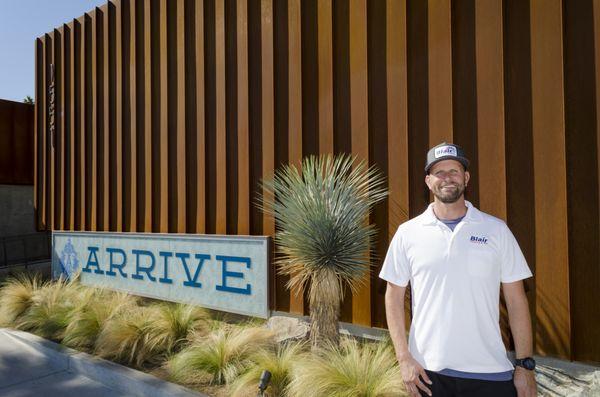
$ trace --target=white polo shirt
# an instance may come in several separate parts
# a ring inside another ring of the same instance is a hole
[[[475,208],[466,200],[467,214],[452,232],[445,224],[437,219],[431,205],[424,213],[400,225],[391,243],[379,276],[384,280],[403,287],[411,283],[413,316],[409,336],[409,349],[414,358],[426,369],[433,371],[445,369],[476,373],[494,373],[512,370],[513,366],[507,357],[499,326],[499,306],[500,284],[518,281],[533,276],[513,235],[504,222]]]

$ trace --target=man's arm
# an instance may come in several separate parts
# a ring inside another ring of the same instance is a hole
[[[509,318],[509,322],[515,346],[516,358],[532,357],[533,353],[531,320],[527,298],[523,286],[523,281],[520,280],[515,282],[502,284],[505,299]],[[515,370],[514,381],[519,397],[535,397],[537,392],[534,371],[530,371],[517,366]]]
[[[431,382],[421,365],[413,358],[408,349],[404,317],[404,302],[406,287],[401,287],[392,283],[388,282],[385,297],[386,316],[389,332],[396,351],[396,356],[402,372],[403,381],[410,396],[420,397],[418,390],[419,388],[431,396],[431,391],[425,386],[422,380],[431,385]]]

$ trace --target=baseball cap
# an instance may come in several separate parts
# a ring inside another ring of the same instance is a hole
[[[430,149],[427,154],[427,159],[425,168],[425,172],[429,173],[430,168],[436,163],[443,160],[455,160],[459,162],[464,166],[465,170],[467,169],[469,164],[469,160],[465,156],[463,149],[459,146],[451,143],[443,142]]]

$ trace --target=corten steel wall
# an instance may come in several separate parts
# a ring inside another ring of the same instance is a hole
[[[37,225],[41,229],[133,231],[272,235],[276,225],[253,205],[261,178],[270,176],[279,163],[298,163],[303,155],[346,151],[379,166],[389,179],[390,198],[376,209],[371,219],[380,227],[376,262],[380,265],[390,238],[400,223],[421,212],[431,198],[423,182],[424,154],[429,147],[445,139],[462,144],[472,159],[472,177],[467,196],[482,209],[508,221],[537,277],[526,282],[534,320],[537,353],[600,362],[599,171],[600,1],[518,0],[399,0],[377,1],[355,0],[226,0],[123,0],[112,2],[50,32],[36,41],[36,116],[37,120],[36,187]],[[384,285],[373,271],[364,288],[348,296],[343,306],[342,320],[380,327],[385,326]],[[298,313],[307,312],[304,300],[286,292],[283,277],[276,277],[273,308]],[[49,81],[55,77],[55,137],[49,136]]]
[[[0,99],[0,184],[11,185],[32,185],[34,181],[34,106],[27,104]]]

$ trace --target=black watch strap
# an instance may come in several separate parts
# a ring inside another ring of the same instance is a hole
[[[536,364],[535,360],[531,357],[526,357],[524,358],[515,360],[515,365],[524,368],[528,370],[534,370],[536,366]]]

